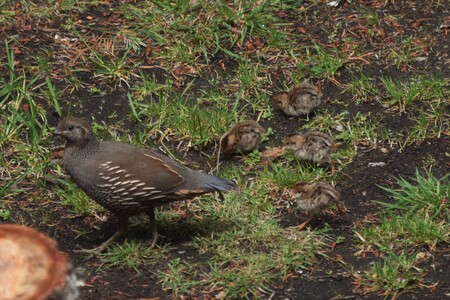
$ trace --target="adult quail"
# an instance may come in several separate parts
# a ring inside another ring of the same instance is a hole
[[[329,163],[331,167],[331,172],[333,175],[336,170],[336,168],[330,154],[334,151],[335,147],[332,137],[325,133],[316,130],[312,130],[304,133],[297,133],[288,135],[284,137],[283,142],[285,148],[292,150],[297,158],[304,160],[309,160],[321,164],[325,163]]]
[[[334,187],[327,183],[319,181],[319,182],[308,183],[304,182],[300,182],[293,186],[292,191],[298,208],[306,212],[311,216],[308,220],[296,227],[301,230],[309,223],[316,218],[326,209],[335,204],[342,215],[346,213],[345,207],[341,201],[341,193]]]
[[[312,110],[316,108],[321,104],[323,95],[319,88],[313,85],[306,83],[296,85],[292,86],[288,92],[283,92],[276,94],[273,98],[275,101],[277,107],[283,111],[286,115],[291,116],[297,117],[309,114]]]
[[[90,124],[82,119],[68,116],[60,121],[55,131],[55,135],[66,140],[65,148],[62,157],[62,165],[75,183],[95,201],[114,214],[118,219],[118,230],[112,237],[98,247],[85,252],[100,253],[126,231],[129,217],[141,213],[145,213],[149,216],[153,237],[151,247],[155,246],[158,239],[154,212],[154,208],[173,201],[189,199],[205,193],[216,192],[223,198],[221,192],[237,189],[237,185],[232,181],[213,176],[187,168],[171,159],[147,149],[143,149],[124,143],[112,141],[98,141],[92,131]]]
[[[252,151],[258,148],[261,141],[262,137],[265,133],[265,129],[260,125],[256,122],[252,120],[246,120],[240,122],[236,124],[226,133],[221,137],[220,142],[220,147],[222,152],[225,156],[229,156],[236,153],[243,153]]]

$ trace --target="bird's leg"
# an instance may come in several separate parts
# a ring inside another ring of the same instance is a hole
[[[337,201],[339,202],[336,202],[336,206],[340,214],[342,219],[346,221],[350,220],[349,219],[348,211],[349,213],[349,211],[341,201]]]
[[[297,226],[296,225],[296,229],[300,231],[304,229],[305,226],[309,224],[312,220],[313,220],[317,217],[314,215],[309,218],[309,219]]]
[[[348,211],[346,207],[345,208],[344,204],[339,201],[337,203],[336,201],[336,206],[340,214],[341,213],[343,215],[347,213]]]
[[[330,157],[329,165],[330,163],[331,169],[331,175],[333,175],[336,171],[336,167],[332,159]]]
[[[158,234],[157,230],[156,221],[154,210],[154,208],[151,208],[148,212],[147,210],[147,214],[150,220],[150,222],[152,233],[153,238],[151,243],[150,248],[154,248],[160,236],[161,238],[162,236]]]
[[[297,226],[296,225],[296,229],[299,231],[303,230],[306,225],[311,221],[309,220],[306,221],[301,224]]]
[[[92,249],[84,249],[76,250],[73,252],[80,253],[86,253],[94,255],[97,255],[103,252],[106,248],[120,237],[126,232],[128,225],[128,217],[123,217],[118,219],[117,231],[106,241],[97,247],[96,247]]]

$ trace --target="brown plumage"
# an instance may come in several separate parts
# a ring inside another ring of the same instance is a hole
[[[320,164],[329,163],[331,167],[331,173],[333,174],[336,169],[331,157],[331,153],[333,152],[335,148],[334,143],[331,136],[319,131],[313,130],[303,133],[299,133],[288,135],[283,139],[283,143],[286,149],[289,149],[293,151],[296,157],[302,160],[307,160],[315,162]]]
[[[76,184],[94,200],[118,217],[118,231],[106,242],[91,251],[97,253],[102,251],[126,231],[129,217],[141,213],[145,213],[149,216],[153,235],[151,247],[155,247],[158,237],[155,220],[154,208],[173,201],[189,199],[205,193],[228,191],[238,188],[234,182],[187,168],[167,157],[147,149],[141,149],[125,143],[109,141],[98,141],[92,132],[90,124],[81,118],[67,117],[60,121],[54,134],[66,140],[62,159],[62,165]]]
[[[323,95],[319,88],[313,85],[306,83],[295,85],[287,92],[283,92],[276,94],[273,98],[275,102],[277,107],[283,111],[286,115],[291,116],[297,117],[309,114],[312,110],[316,108],[322,103],[322,99]]]
[[[309,219],[301,224],[297,228],[300,230],[304,228],[307,224],[316,218],[325,210],[335,204],[342,215],[345,214],[346,210],[341,200],[341,192],[329,184],[324,182],[318,182],[310,183],[300,182],[293,186],[292,191],[298,208],[306,212],[310,215]]]
[[[265,133],[265,129],[260,125],[256,122],[251,120],[247,120],[238,123],[233,126],[230,130],[221,137],[220,142],[221,152],[226,156],[230,156],[233,154],[244,153],[252,151],[258,148],[262,138]]]

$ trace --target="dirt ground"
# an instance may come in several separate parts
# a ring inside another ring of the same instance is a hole
[[[378,144],[372,149],[360,149],[356,158],[342,173],[342,181],[338,186],[341,190],[351,218],[344,220],[324,217],[332,227],[330,234],[345,237],[344,242],[329,249],[327,255],[333,259],[320,258],[309,272],[300,271],[288,280],[276,282],[272,288],[272,293],[267,295],[266,299],[381,299],[382,297],[373,294],[367,295],[356,285],[349,267],[355,272],[366,270],[375,258],[376,253],[367,253],[364,257],[354,255],[357,251],[352,225],[369,220],[380,211],[375,201],[389,201],[388,194],[377,186],[395,187],[395,177],[407,178],[414,176],[416,168],[422,169],[430,155],[435,159],[431,171],[439,178],[449,173],[449,157],[450,137],[443,134],[441,138],[427,140],[420,144],[407,147],[401,151],[398,146]],[[102,262],[97,258],[86,259],[82,254],[74,253],[74,249],[95,247],[115,231],[114,219],[103,222],[94,218],[87,221],[82,217],[68,218],[64,207],[55,205],[52,201],[38,206],[24,197],[11,204],[12,217],[41,230],[52,236],[57,236],[60,249],[69,253],[74,265],[86,268],[87,285],[81,288],[81,299],[172,299],[172,293],[163,290],[155,274],[158,264],[150,269],[139,267],[139,273],[132,269],[101,268]],[[372,6],[381,13],[398,16],[403,29],[429,32],[431,46],[422,53],[428,58],[425,67],[421,61],[412,61],[403,72],[391,65],[387,65],[381,60],[364,69],[368,76],[387,75],[401,79],[408,70],[419,70],[424,73],[434,70],[449,79],[449,36],[442,34],[437,39],[435,32],[444,19],[449,17],[449,5],[443,10],[428,9],[426,1],[393,1],[396,5],[388,5],[382,8]],[[325,100],[327,108],[336,112],[348,111],[351,116],[362,109],[380,116],[384,125],[393,131],[401,132],[409,125],[407,115],[387,110],[375,101],[359,105],[355,104],[348,93],[343,93],[331,82],[324,82],[322,88],[326,93]],[[450,245],[439,245],[432,263],[420,266],[426,270],[426,282],[439,283],[436,289],[417,289],[398,295],[397,299],[448,299],[450,294]],[[98,102],[89,100],[86,91],[81,90],[68,96],[63,107],[65,111],[77,109],[79,116],[96,116],[98,121],[111,122],[107,117],[114,111],[120,117],[129,113],[128,103],[125,92],[96,97],[97,101],[108,100],[109,106],[98,111]],[[307,19],[298,20],[295,27],[311,29],[311,35],[319,40],[324,30],[331,28],[335,19],[352,16],[351,0],[335,10],[322,4],[322,16],[311,25]],[[188,231],[180,223],[179,232],[170,232],[171,238],[163,241],[172,245],[172,256],[192,261],[201,261],[205,258],[194,249],[183,244],[196,234],[195,230]],[[282,137],[276,133],[283,131],[294,131],[307,121],[288,117],[279,112],[272,121],[262,121],[262,126],[274,129],[274,139],[263,146],[276,145]],[[29,49],[36,49],[49,42],[46,31],[35,30],[27,45]],[[381,47],[374,42],[389,43],[391,34],[397,29],[393,26],[384,28],[383,40],[366,42],[365,48],[375,51]],[[280,222],[284,227],[298,225],[298,218],[294,212],[280,210]],[[189,165],[202,165],[205,159],[194,152],[186,156]],[[147,242],[152,234],[139,232],[128,237]],[[336,78],[343,84],[350,81],[350,75],[344,68]],[[49,109],[48,116],[53,126],[58,122],[53,111]],[[89,234],[77,238],[77,232],[81,228],[93,231]],[[50,211],[54,223],[39,222],[41,215],[43,221]],[[34,212],[33,218],[20,212],[25,208]],[[75,108],[74,99],[81,100],[83,109]],[[384,162],[385,166],[369,167],[371,162]],[[223,62],[219,57],[216,62],[211,63],[213,69]],[[209,295],[198,295],[197,299],[211,299]],[[286,18],[292,21],[296,17],[286,12]],[[26,53],[22,52],[17,58],[26,60]],[[318,222],[312,226],[320,228],[323,223]],[[19,32],[19,28],[13,28],[10,33]],[[160,231],[164,235],[165,228],[160,226]],[[90,224],[95,224],[99,227],[93,229]],[[133,128],[134,124],[129,122],[129,127]],[[35,183],[29,183],[30,190]],[[59,24],[49,24],[57,28]],[[379,150],[384,147],[388,152]],[[51,183],[42,183],[51,187]],[[450,107],[447,103],[447,112]]]

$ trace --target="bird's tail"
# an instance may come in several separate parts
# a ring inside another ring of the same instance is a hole
[[[211,175],[209,179],[211,180],[207,183],[208,187],[213,190],[217,192],[221,201],[224,201],[224,197],[222,193],[223,192],[225,192],[239,189],[238,185],[234,182],[230,180],[214,176]]]
[[[238,188],[237,184],[233,181],[211,175],[210,174],[207,182],[206,180],[206,185],[213,190],[219,192],[225,192],[235,190],[239,189]]]

